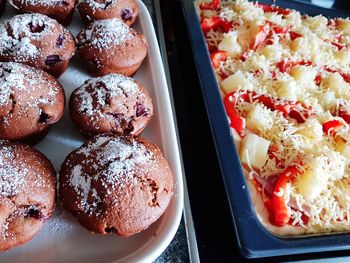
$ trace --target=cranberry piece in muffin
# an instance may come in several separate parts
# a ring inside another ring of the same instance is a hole
[[[58,121],[63,116],[65,100],[63,88],[55,78],[43,71],[23,64],[11,62],[0,62],[0,139],[13,140],[17,140],[40,139],[50,126]]]
[[[102,234],[113,233],[122,236],[131,236],[147,228],[163,214],[169,203],[173,194],[173,176],[168,164],[160,150],[157,146],[144,139],[132,137],[116,137],[112,135],[105,134],[95,136],[69,155],[64,162],[61,168],[59,180],[59,195],[64,207],[76,217],[81,225],[93,232]]]
[[[135,21],[138,15],[138,8],[136,0],[79,0],[77,7],[84,21],[88,23],[92,21],[105,19],[118,18],[128,25],[132,25]]]
[[[11,61],[23,63],[33,67],[39,68],[44,70],[56,77],[60,76],[64,72],[68,66],[70,58],[75,54],[75,40],[68,30],[59,24],[56,20],[52,19],[47,16],[39,14],[24,14],[15,16],[11,19],[0,25],[0,61]]]
[[[50,217],[53,211],[55,203],[56,187],[56,178],[54,169],[51,163],[45,156],[35,149],[23,144],[4,141],[0,141],[0,251],[5,251],[11,248],[22,244],[30,240],[40,230],[43,225]]]
[[[140,66],[147,54],[148,44],[143,34],[137,32],[118,19],[108,19],[106,20],[98,20],[90,24],[78,34],[77,38],[78,44],[78,53],[84,61],[90,73],[94,76],[102,76],[111,73],[116,73],[128,76],[133,75]]]
[[[60,23],[66,26],[70,23],[72,16],[74,12],[74,8],[77,0],[9,0],[9,2],[14,8],[23,13],[38,13],[46,15],[56,20]]]
[[[153,108],[152,101],[147,91],[140,83],[135,81],[131,78],[116,74],[110,74],[105,76],[88,80],[80,87],[73,92],[70,98],[70,113],[73,120],[83,133],[88,136],[107,132],[111,132],[120,135],[132,135],[136,136],[140,134],[149,122],[153,114]]]

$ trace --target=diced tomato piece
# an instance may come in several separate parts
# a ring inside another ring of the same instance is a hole
[[[285,34],[289,32],[291,28],[291,26],[282,27],[278,26],[276,26],[272,28],[275,33],[278,34]]]
[[[294,109],[289,113],[289,117],[293,118],[294,119],[299,123],[304,123],[309,117],[313,115],[312,110],[311,108],[301,107],[303,108],[298,108],[298,110]]]
[[[273,225],[281,227],[288,224],[291,215],[286,202],[286,196],[285,196],[287,188],[287,184],[294,180],[294,178],[301,172],[297,166],[292,166],[284,170],[278,177],[275,183],[274,188],[274,192],[272,196],[266,204],[265,204],[269,212],[270,216],[270,221]]]
[[[275,103],[273,98],[269,96],[262,95],[258,97],[254,100],[257,101],[258,101],[268,108],[273,110],[274,108],[274,103]]]
[[[271,36],[269,39],[268,37],[265,41],[266,45],[273,45],[275,42],[273,38]]]
[[[307,225],[308,222],[310,218],[304,213],[300,211],[298,212],[301,212],[301,220],[303,223],[303,225]],[[302,225],[298,222],[297,222],[293,225],[293,221],[295,220],[291,219],[290,219],[288,223],[290,225],[297,226],[301,226]],[[297,211],[299,211],[293,208],[292,209],[292,210]]]
[[[339,109],[338,116],[342,118],[347,124],[350,124],[350,112],[349,112],[344,109],[345,108],[341,106],[340,108],[339,106]]]
[[[305,60],[300,61],[296,61],[282,60],[277,64],[277,68],[283,73],[288,71],[287,70],[291,67],[298,65],[304,65],[308,66],[312,65],[312,62],[308,61],[303,61]]]
[[[289,32],[291,40],[296,40],[294,39],[304,36],[302,34],[292,31]]]
[[[210,56],[212,64],[215,69],[219,67],[220,66],[220,62],[226,60],[226,59],[228,56],[227,52],[225,51],[217,51],[212,53],[211,52]]]
[[[302,213],[301,219],[304,225],[308,225],[307,224],[309,220],[311,218],[304,213]]]
[[[221,79],[223,80],[227,78],[228,76],[225,74],[221,72],[219,74]]]
[[[274,111],[278,111],[282,112],[285,117],[289,116],[290,117],[296,119],[298,123],[303,123],[308,118],[312,115],[312,109],[306,107],[298,102],[287,101],[279,99],[274,99],[273,97],[265,95],[258,95],[253,91],[248,91],[238,92],[234,91],[226,96],[225,99],[228,100],[228,97],[233,109],[238,101],[242,101],[251,103],[254,102],[258,102],[262,104],[268,108]],[[225,107],[228,102],[224,101]]]
[[[344,35],[340,33],[340,34],[337,35],[336,38],[339,43],[342,39],[344,37],[342,36]]]
[[[265,40],[269,33],[270,28],[268,24],[263,25],[258,27],[258,32],[255,37],[253,42],[251,43],[250,48],[254,50]]]
[[[245,118],[239,115],[237,111],[234,110],[232,111],[227,112],[230,119],[230,126],[236,130],[238,134],[242,134],[245,128]]]
[[[242,53],[240,57],[240,60],[245,61],[246,61],[246,60],[248,57],[249,51],[246,51]]]
[[[343,49],[344,47],[345,49],[345,45],[342,44],[334,41],[329,42],[334,46],[337,47],[337,48],[339,51]]]
[[[275,40],[272,33],[273,33],[279,37],[279,38],[281,37],[290,31],[291,27],[291,26],[282,27],[282,26],[277,25],[277,24],[270,21],[267,21],[267,23],[270,27],[271,29],[268,35],[265,40],[267,46],[268,45],[273,45]]]
[[[222,20],[220,19],[222,18],[215,16],[214,16],[207,18],[203,18],[201,24],[202,29],[204,33],[206,33],[213,29],[215,29],[219,28],[220,25]]]
[[[226,112],[230,120],[230,126],[236,130],[238,134],[242,135],[245,127],[245,121],[244,117],[240,116],[238,112],[236,111],[235,106],[235,105],[237,101],[237,95],[234,93],[230,93],[224,97],[224,104]]]
[[[341,74],[341,75],[346,82],[349,83],[350,83],[350,74],[342,73]]]
[[[289,32],[291,28],[291,26],[289,25],[284,27],[280,26],[277,24],[273,22],[269,21],[266,22],[271,26],[272,31],[276,34],[285,34]]]
[[[280,61],[277,65],[277,69],[278,67],[279,71],[283,73],[286,72],[290,65],[289,63],[291,63],[287,60],[284,60]]]
[[[340,74],[347,83],[350,83],[350,74],[345,73],[340,70],[334,69],[327,67],[323,67],[323,69],[329,72],[334,73],[336,72]]]
[[[299,103],[291,102],[285,103],[287,102],[278,102],[274,105],[274,109],[278,111],[282,112],[285,117],[289,116],[289,115],[293,109],[299,105]]]
[[[323,67],[323,69],[327,71],[333,73],[338,71],[329,67]]]
[[[225,33],[229,32],[232,29],[233,25],[232,27],[232,22],[226,21],[227,20],[222,20],[221,25],[220,23],[220,28],[223,33]]]
[[[322,80],[322,78],[320,74],[318,74],[317,76],[316,74],[315,80],[314,80],[316,85],[318,85],[319,86]]]
[[[345,125],[344,124],[344,123],[339,120],[335,119],[333,120],[328,121],[324,123],[323,124],[323,130],[327,135],[331,135],[331,136],[335,135],[337,129]]]
[[[209,18],[203,18],[201,24],[202,29],[204,33],[206,33],[213,29],[213,30],[220,29],[222,32],[227,33],[232,27],[232,22],[231,22],[224,20],[217,16],[213,16]]]
[[[201,3],[199,7],[201,8],[199,9],[206,10],[215,10],[219,7],[220,1],[221,0],[214,0],[210,3]]]
[[[265,4],[257,4],[257,6],[263,10],[265,12],[272,12],[283,15],[287,15],[291,13],[291,11],[290,10],[281,8],[276,6]]]

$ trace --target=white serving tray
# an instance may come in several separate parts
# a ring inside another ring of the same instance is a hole
[[[157,144],[162,150],[172,169],[174,176],[174,195],[168,208],[163,216],[146,230],[132,237],[124,238],[113,235],[104,236],[90,233],[78,224],[76,220],[60,207],[56,207],[53,217],[46,223],[41,231],[30,241],[26,244],[0,254],[0,262],[27,263],[61,262],[67,263],[82,262],[86,263],[129,262],[151,262],[161,254],[173,239],[181,220],[183,204],[183,188],[181,166],[172,110],[162,62],[156,37],[151,18],[146,7],[141,0],[137,0],[140,9],[139,16],[133,28],[144,33],[149,43],[148,55],[134,78],[142,83],[149,92],[153,100],[155,114],[142,136]],[[65,114],[60,122],[52,127],[46,138],[35,147],[41,150],[52,162],[58,173],[61,164],[66,156],[81,145],[84,140],[70,119],[68,112],[68,106],[66,101]],[[67,102],[72,91],[90,77],[81,65],[84,63],[76,56],[72,59],[69,69],[58,79],[64,87]],[[68,28],[75,37],[83,26],[76,9],[72,22]],[[13,8],[7,4],[5,14],[1,17],[0,22],[13,16],[15,12]]]

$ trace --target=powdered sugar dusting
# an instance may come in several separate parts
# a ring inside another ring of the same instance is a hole
[[[115,2],[118,2],[118,0],[101,1],[91,0],[79,0],[78,3],[78,5],[83,4],[81,3],[87,4],[92,9],[93,13],[97,10],[99,9],[103,9],[103,10],[108,8],[114,5]]]
[[[75,94],[79,97],[81,102],[78,111],[85,114],[89,116],[96,114],[103,117],[101,110],[106,104],[106,100],[110,97],[123,95],[126,96],[132,96],[136,94],[140,96],[144,95],[139,91],[138,86],[132,78],[126,77],[122,75],[116,74],[110,74],[105,76],[91,79],[87,81],[80,87],[76,90]],[[93,106],[98,105],[99,107]]]
[[[72,175],[70,178],[70,183],[74,188],[75,192],[81,197],[81,201],[80,204],[84,209],[85,213],[86,212],[92,211],[92,207],[96,207],[96,202],[92,202],[92,203],[88,202],[88,197],[90,190],[91,190],[96,200],[98,199],[97,191],[93,188],[91,188],[91,178],[86,175],[83,173],[81,165],[75,165],[77,166],[73,167]]]
[[[77,38],[80,46],[87,44],[91,45],[100,49],[107,49],[113,46],[120,45],[133,38],[134,38],[135,34],[133,30],[128,25],[124,24],[121,20],[115,18],[113,19],[97,20],[92,23],[84,30],[79,34]]]
[[[82,168],[81,165],[78,165],[73,168],[72,177],[70,178],[70,182],[74,187],[75,191],[81,195],[86,197],[89,191],[90,191],[91,183],[91,178],[85,178],[85,177],[82,172]]]
[[[141,144],[139,144],[136,140],[132,140],[130,144],[125,142],[124,140],[116,139],[111,139],[104,147],[104,149],[98,153],[97,158],[102,166],[107,167],[102,173],[103,178],[105,178],[106,183],[114,185],[116,184],[121,185],[128,182],[133,181],[134,177],[134,169],[139,167],[139,164],[144,164],[150,161],[151,153],[146,151],[145,147]]]
[[[15,16],[3,24],[0,25],[0,55],[5,55],[12,54],[16,55],[16,61],[21,62],[25,62],[26,60],[35,58],[38,56],[39,52],[38,48],[32,43],[32,39],[41,39],[52,32],[55,25],[55,21],[44,15],[38,14],[24,14]]]
[[[91,140],[76,151],[76,154],[84,154],[84,160],[71,168],[71,172],[69,176],[69,183],[80,198],[78,199],[80,205],[83,205],[85,212],[94,213],[98,213],[97,209],[98,203],[102,201],[93,185],[97,182],[106,188],[107,194],[111,194],[114,189],[119,189],[124,188],[131,184],[137,184],[139,175],[140,177],[149,167],[156,165],[154,158],[154,154],[150,151],[141,143],[134,139],[129,140],[122,137],[117,137],[102,135]],[[90,172],[85,174],[83,168],[81,168],[86,166],[90,168],[85,170]]]
[[[27,168],[14,164],[13,160],[15,159],[14,148],[10,146],[0,143],[1,147],[0,148],[0,196],[13,196],[20,192],[26,184],[25,178],[29,171]]]
[[[62,5],[64,5],[64,1],[60,0],[20,0],[17,2],[24,6],[37,6],[54,7]],[[19,9],[16,4],[15,4],[13,0],[10,0],[9,3],[17,9]]]
[[[46,78],[43,74],[43,71],[23,65],[18,63],[10,62],[0,62],[0,107],[8,104],[11,99],[11,95],[15,94],[18,91],[24,91],[29,94],[33,93],[35,89],[47,87],[48,92],[47,97],[39,97],[29,96],[29,100],[25,102],[27,107],[37,107],[39,103],[42,105],[49,104],[53,104],[55,101],[55,97],[58,92],[60,87]]]

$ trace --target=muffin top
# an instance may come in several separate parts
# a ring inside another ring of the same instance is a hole
[[[70,2],[76,2],[73,0],[9,0],[10,4],[14,6],[15,8],[21,6],[33,6],[50,7],[55,8],[60,6],[64,7],[68,6]]]
[[[23,144],[4,141],[0,141],[0,243],[0,252],[23,243],[31,239],[44,223],[51,215],[55,204],[56,182],[55,172],[51,163],[47,158],[35,149]]]
[[[172,196],[173,182],[172,174],[167,162],[157,146],[141,138],[123,137],[116,137],[112,135],[105,134],[96,136],[89,140],[82,146],[68,156],[62,166],[60,173],[60,196],[65,207],[75,215],[80,223],[93,232],[102,233],[113,232],[122,236],[128,236],[136,233],[146,228],[162,214],[168,205]]]
[[[106,19],[104,20],[98,20],[88,25],[88,27],[80,32],[77,37],[78,43],[78,47],[87,45],[99,50],[105,50],[111,48],[115,46],[124,45],[128,41],[130,41],[137,36],[138,33],[131,28],[120,20],[118,19]]]
[[[60,119],[63,113],[65,98],[63,88],[57,80],[47,73],[41,70],[23,64],[11,62],[0,62],[0,139],[18,140],[32,135],[46,128]]]
[[[62,61],[68,60],[74,55],[75,49],[75,42],[73,37],[68,30],[59,24],[56,20],[52,19],[45,15],[34,13],[30,14],[24,14],[15,16],[4,23],[0,25],[0,61],[12,61],[24,63],[34,67],[41,68],[45,70],[54,65]]]
[[[95,78],[88,80],[80,87],[73,92],[70,99],[70,113],[75,123],[84,131],[93,134],[108,132],[114,132],[120,135],[127,135],[131,134],[136,135],[140,134],[150,119],[153,114],[153,108],[152,101],[148,93],[140,83],[136,82],[131,78],[116,74],[110,74],[103,77]]]
[[[89,21],[97,20],[114,18],[118,18],[129,25],[133,24],[135,20],[138,15],[138,8],[137,4],[135,0],[79,0],[77,6],[83,18],[86,22]]]
[[[87,62],[86,66],[91,68],[90,70],[91,74],[98,76],[105,75],[109,73],[117,73],[129,76],[135,73],[141,64],[147,53],[148,44],[143,34],[137,32],[118,19],[107,19],[105,20],[98,20],[91,23],[77,35],[78,51],[81,57]]]

